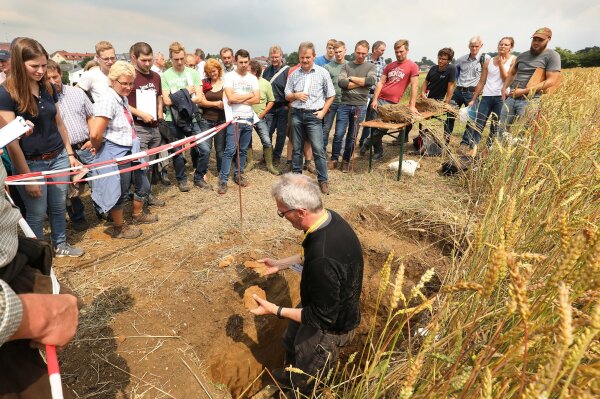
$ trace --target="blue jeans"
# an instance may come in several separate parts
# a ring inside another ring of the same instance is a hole
[[[51,230],[50,236],[53,245],[56,246],[66,241],[66,200],[68,189],[68,184],[57,184],[55,185],[41,185],[41,196],[37,198],[32,197],[26,193],[25,186],[18,186],[19,193],[25,204],[26,210],[26,220],[38,239],[44,239],[43,228],[47,213]],[[70,167],[69,160],[65,149],[56,158],[49,160],[26,160],[27,164],[31,172],[56,170]],[[69,182],[69,176],[64,176],[50,179],[46,181],[56,181]],[[16,175],[16,170],[12,170]]]
[[[273,142],[273,135],[276,129],[277,133],[273,154],[273,158],[276,160],[280,158],[284,147],[287,133],[288,113],[288,106],[284,103],[276,104],[265,117],[265,121],[269,127],[269,134],[272,144]]]
[[[292,116],[291,120],[292,128],[293,152],[292,164],[294,173],[302,173],[303,161],[303,146],[305,139],[311,143],[315,165],[317,170],[317,178],[319,182],[328,181],[327,168],[327,163],[323,146],[323,121],[319,119],[310,111],[306,112],[296,109],[292,109]]]
[[[502,110],[499,123],[501,132],[506,132],[510,131],[510,128],[517,118],[522,119],[523,126],[527,126],[533,119],[535,114],[539,109],[539,96],[532,99],[528,99],[524,96],[519,98],[507,97],[502,108]]]
[[[247,151],[252,135],[252,118],[242,119],[242,121],[246,121],[249,123],[232,123],[227,126],[225,138],[226,143],[222,161],[222,165],[219,177],[220,182],[227,182],[229,175],[233,158],[236,156],[236,149],[237,147],[235,130],[236,124],[238,129],[239,153],[240,163],[239,168],[241,173],[243,173],[245,168]],[[234,177],[237,177],[238,172],[237,167],[234,171]]]
[[[82,201],[79,196],[70,199],[71,204],[66,209],[69,215],[69,219],[73,222],[85,221],[85,209]],[[81,163],[85,165],[90,164],[94,162],[94,155],[89,151],[91,150],[75,150],[78,159]]]
[[[488,147],[490,146],[497,134],[498,119],[502,111],[503,101],[501,96],[482,96],[478,106],[476,114],[475,127],[470,129],[465,130],[461,143],[467,145],[472,148],[480,142],[482,134],[488,119],[491,115],[490,133],[487,140]]]
[[[469,91],[463,91],[456,88],[454,92],[451,100],[451,104],[456,106],[460,109],[463,105],[467,106],[469,102],[473,99],[473,92]],[[455,116],[451,113],[447,113],[446,118],[444,125],[444,132],[446,137],[449,138],[453,132],[455,121]],[[467,134],[467,130],[471,129],[468,123],[464,134]],[[477,106],[477,103],[474,105]]]
[[[198,181],[203,180],[208,168],[208,164],[210,156],[210,152],[212,144],[212,138],[209,139],[202,142],[191,148],[192,154],[196,154],[192,158],[196,157],[197,161],[194,176],[194,181]],[[174,164],[176,178],[178,182],[183,182],[187,180],[185,169],[185,164],[183,154],[179,154],[173,157],[173,166]],[[197,134],[201,132],[201,130],[198,123],[193,123],[192,132],[188,133],[184,132],[181,128],[177,127],[173,122],[168,122],[173,137],[177,140]],[[176,147],[175,150],[177,150],[181,147]]]
[[[216,158],[217,170],[219,173],[221,169],[223,153],[225,149],[225,130],[223,129],[213,136],[212,139],[214,142],[215,154]],[[203,118],[199,121],[200,130],[203,132],[226,122],[224,120],[216,121],[207,120]]]
[[[132,171],[133,175],[132,174],[134,185],[134,199],[141,201],[147,201],[151,190],[150,182],[148,178],[147,169],[143,168]]]
[[[266,116],[265,119],[259,121],[253,126],[258,135],[262,144],[263,148],[267,147],[271,147],[271,140],[269,132],[269,127],[266,121],[265,122]],[[251,149],[252,143],[252,138],[251,138],[249,146]]]
[[[330,132],[334,122],[340,104],[333,103],[330,107],[327,113],[323,119],[323,149],[326,154],[326,149],[328,144]]]
[[[340,105],[337,111],[337,120],[332,147],[331,159],[337,161],[341,151],[344,134],[346,134],[343,156],[343,160],[349,161],[354,150],[355,134],[358,134],[358,129],[365,117],[366,109],[366,105],[358,105],[340,104]],[[355,115],[357,118],[356,123],[354,119]]]

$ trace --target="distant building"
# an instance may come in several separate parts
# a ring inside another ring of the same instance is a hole
[[[62,51],[57,51],[51,54],[50,58],[59,64],[63,63],[67,63],[75,66],[77,65],[86,58],[91,58],[95,57],[95,53],[76,53],[68,52],[64,50],[60,50]]]
[[[123,53],[119,54],[116,54],[117,61],[118,60],[129,62],[131,61],[129,53]]]

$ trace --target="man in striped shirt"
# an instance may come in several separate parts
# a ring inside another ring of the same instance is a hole
[[[93,163],[94,155],[89,137],[89,124],[93,117],[93,105],[82,89],[62,84],[60,68],[57,63],[49,58],[47,66],[47,72],[48,78],[55,87],[58,94],[58,107],[66,127],[72,147],[81,163],[85,165]],[[85,218],[84,209],[84,205],[78,195],[70,198],[67,204],[67,211],[73,227],[76,231],[83,231],[88,228],[88,224]]]
[[[322,193],[329,194],[327,164],[323,144],[323,120],[335,98],[335,90],[329,72],[314,63],[315,57],[315,50],[312,42],[302,42],[299,47],[298,53],[301,67],[292,73],[288,78],[285,89],[286,100],[291,101],[292,113],[291,123],[292,127],[293,153],[293,173],[302,173],[302,149],[305,139],[311,143],[315,163],[317,170],[317,177]]]

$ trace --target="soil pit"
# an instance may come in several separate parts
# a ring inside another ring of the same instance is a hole
[[[283,363],[281,338],[288,322],[272,316],[254,316],[247,308],[258,306],[248,293],[262,290],[266,299],[286,308],[299,304],[299,274],[291,270],[264,277],[264,264],[255,261],[264,257],[286,257],[298,251],[301,237],[297,231],[287,230],[286,234],[264,230],[244,236],[235,231],[223,231],[216,242],[200,246],[176,240],[168,250],[152,241],[152,236],[135,248],[135,257],[123,248],[115,249],[121,259],[129,259],[117,267],[111,261],[110,253],[63,274],[79,291],[87,305],[81,316],[81,326],[76,340],[62,355],[64,380],[82,397],[107,398],[134,397],[168,397],[164,392],[177,398],[206,397],[203,392],[210,392],[212,397],[250,397],[271,381],[264,370],[281,367]],[[401,215],[392,214],[376,205],[342,214],[356,230],[363,247],[365,266],[361,303],[362,319],[353,343],[344,349],[342,356],[349,356],[363,344],[371,322],[380,282],[380,270],[391,249],[406,268],[404,292],[408,294],[424,272],[432,267],[443,277],[449,265],[448,250],[451,241],[439,239],[445,227],[439,225],[440,233],[428,234],[405,229]],[[96,279],[83,280],[84,273],[90,274],[92,270]],[[151,256],[156,253],[169,253],[168,260],[161,256]],[[384,298],[382,313],[390,299]],[[102,234],[95,234],[93,239],[102,240]],[[395,260],[393,274],[400,263]],[[430,287],[433,292],[437,289],[434,282]]]

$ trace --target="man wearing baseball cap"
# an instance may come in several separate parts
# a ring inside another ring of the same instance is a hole
[[[0,50],[0,84],[2,84],[6,79],[6,75],[9,69],[10,65],[10,54],[8,50]]]
[[[525,117],[528,122],[539,108],[539,97],[549,89],[557,85],[560,79],[561,63],[560,55],[555,51],[546,47],[552,36],[551,28],[543,27],[538,29],[533,33],[530,50],[520,54],[516,60],[503,84],[502,95],[505,101],[500,118],[500,127],[505,133],[517,118]],[[506,92],[510,86],[510,93]]]

